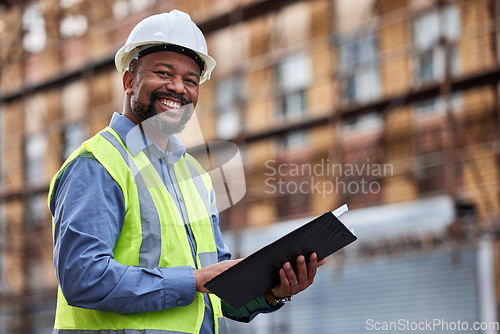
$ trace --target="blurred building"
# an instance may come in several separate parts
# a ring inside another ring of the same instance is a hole
[[[0,0],[0,222],[0,333],[48,333],[52,327],[57,286],[52,263],[51,219],[46,203],[49,180],[74,148],[107,125],[113,112],[121,110],[123,91],[112,59],[133,26],[145,16],[177,8],[188,12],[208,37],[209,51],[218,63],[211,80],[203,84],[197,112],[206,140],[229,140],[237,143],[243,153],[247,190],[244,199],[220,215],[223,232],[235,255],[243,256],[317,215],[347,202],[351,210],[342,220],[356,230],[359,240],[334,256],[320,272],[314,286],[276,314],[259,316],[249,325],[228,324],[235,333],[358,333],[376,329],[374,324],[402,319],[415,322],[438,319],[448,323],[448,332],[454,332],[453,322],[495,324],[500,298],[499,190],[500,118],[499,85],[500,1],[496,0],[239,0],[100,0],[49,0],[27,1]],[[499,330],[486,325],[472,332],[495,333]]]

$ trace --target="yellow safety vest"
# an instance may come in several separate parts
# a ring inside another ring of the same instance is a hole
[[[196,160],[188,154],[184,154],[173,166],[186,208],[190,226],[196,242],[196,265],[195,265],[182,217],[158,174],[145,153],[141,151],[135,157],[129,152],[125,144],[112,128],[108,127],[87,141],[71,155],[51,181],[49,192],[49,207],[54,184],[60,174],[69,163],[83,153],[90,152],[104,167],[118,184],[123,192],[126,211],[121,234],[113,251],[115,259],[123,265],[149,268],[162,267],[191,266],[201,268],[217,262],[218,259],[209,209],[209,198],[212,187],[210,178]],[[126,334],[131,333],[157,334],[170,333],[199,333],[204,315],[204,299],[202,294],[197,291],[194,301],[189,305],[159,311],[136,314],[122,314],[79,308],[68,305],[59,286],[55,323],[53,333],[86,333]],[[209,294],[214,315],[215,333],[225,333],[226,329],[221,308],[221,301],[217,296]]]

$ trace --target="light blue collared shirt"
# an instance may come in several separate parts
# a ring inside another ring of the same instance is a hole
[[[101,164],[90,154],[84,154],[70,163],[61,174],[54,186],[50,208],[54,218],[54,264],[57,278],[66,299],[70,305],[86,308],[119,313],[141,313],[188,305],[194,301],[196,289],[193,271],[190,266],[167,268],[162,267],[150,269],[125,266],[114,260],[113,249],[120,235],[125,213],[125,206],[122,190]],[[186,152],[184,147],[173,135],[169,139],[165,152],[140,131],[136,125],[127,118],[115,112],[110,124],[134,155],[145,150],[172,197],[183,218],[187,220],[186,212],[181,193],[173,173],[173,164]],[[263,295],[241,309],[237,310],[223,302],[224,315],[235,320],[248,322],[259,313],[272,312],[280,307],[269,307]],[[230,259],[231,254],[227,246],[223,243],[213,188],[210,209],[219,262]],[[205,316],[200,333],[209,334],[214,332],[213,317],[209,299],[205,296]],[[185,224],[191,247],[192,253],[196,252],[189,224]]]

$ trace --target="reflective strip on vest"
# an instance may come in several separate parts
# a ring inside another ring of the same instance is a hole
[[[161,230],[160,220],[151,195],[147,187],[141,186],[137,187],[138,193],[141,219],[142,241],[139,253],[139,267],[151,269],[159,266],[161,254]],[[118,151],[131,170],[135,168],[137,171],[137,168],[132,160],[128,158],[128,153],[113,135],[109,131],[104,131],[100,134],[111,143]],[[137,184],[144,184],[141,174],[137,172],[136,177]]]
[[[52,334],[188,334],[190,333],[175,331],[160,330],[148,329],[142,330],[132,329],[110,330],[82,330],[60,329],[53,329]],[[228,334],[227,328],[223,317],[218,319],[219,330],[219,334]]]
[[[193,183],[194,183],[203,201],[205,207],[209,216],[211,215],[210,204],[208,201],[209,197],[210,194],[207,193],[207,189],[202,178],[202,177],[197,169],[188,161],[186,161],[187,165],[192,176]]]
[[[218,334],[228,334],[228,331],[226,326],[225,319],[223,318],[218,318]]]
[[[217,252],[206,252],[204,253],[199,253],[198,255],[201,265],[202,268],[204,268],[210,265],[214,264],[218,262],[218,256]]]
[[[142,330],[132,329],[110,330],[83,330],[61,329],[53,329],[52,334],[188,334],[190,333],[175,331],[160,330],[148,329]],[[228,333],[226,329],[223,333],[219,329],[219,334],[223,334]]]

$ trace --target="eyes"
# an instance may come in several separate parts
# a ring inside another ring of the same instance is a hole
[[[188,74],[187,76],[183,77],[183,81],[187,87],[191,88],[195,88],[199,86],[199,79],[194,76],[195,75]],[[171,80],[174,76],[170,71],[162,70],[156,70],[158,71],[154,71],[154,72],[160,79],[165,80]]]

